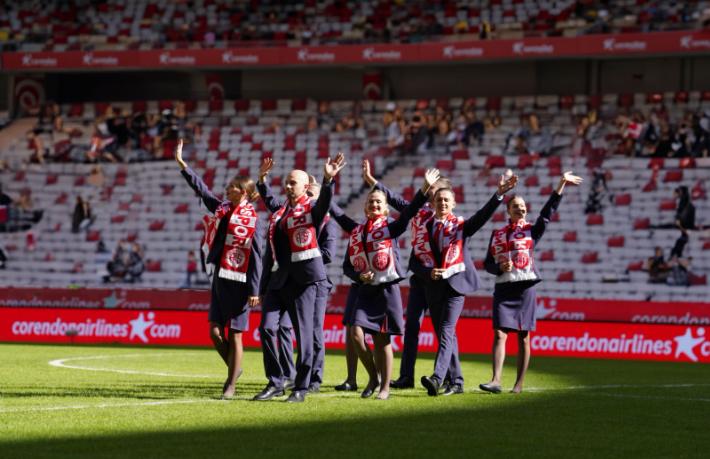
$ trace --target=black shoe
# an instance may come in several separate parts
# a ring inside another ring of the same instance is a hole
[[[501,393],[502,389],[500,385],[499,385],[487,383],[485,384],[480,384],[479,387],[481,390],[492,393],[497,394]]]
[[[295,386],[295,381],[292,379],[288,379],[287,377],[284,381],[284,390],[292,390]]]
[[[457,394],[463,394],[464,390],[461,384],[449,384],[444,386],[444,390],[442,394],[442,395],[447,396]]]
[[[286,400],[287,403],[301,403],[305,401],[305,392],[301,391],[293,391]]]
[[[320,391],[320,385],[316,383],[314,383],[310,385],[308,389],[308,393],[319,393]]]
[[[270,384],[268,384],[262,391],[253,398],[253,400],[258,401],[263,401],[270,400],[275,397],[279,397],[284,395],[284,388],[278,388]]]
[[[366,387],[362,393],[361,394],[361,398],[370,398],[374,393],[375,388]]]
[[[407,389],[414,388],[414,382],[412,378],[403,376],[395,380],[390,382],[390,388],[399,389]]]
[[[421,381],[422,386],[426,388],[429,396],[437,396],[440,388],[440,383],[436,378],[432,377],[422,376]]]
[[[347,381],[343,383],[334,387],[335,391],[356,391],[359,389],[358,388],[357,384],[352,384]]]

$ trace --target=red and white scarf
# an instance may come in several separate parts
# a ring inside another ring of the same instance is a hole
[[[493,231],[493,235],[490,248],[490,252],[498,264],[503,262],[512,261],[513,265],[512,271],[503,273],[496,277],[496,283],[513,282],[538,279],[532,266],[534,265],[532,255],[534,243],[531,234],[532,224],[522,220],[516,224],[512,222],[502,228]]]
[[[256,231],[257,214],[253,206],[248,201],[243,201],[235,207],[231,205],[220,206],[215,213],[215,222],[219,222],[225,216],[229,215],[227,230],[223,251],[221,255],[219,277],[240,282],[247,282],[247,271],[250,259],[252,242]],[[212,237],[213,241],[216,231],[216,224]]]
[[[464,218],[450,214],[442,221],[432,220],[432,229],[440,250],[441,258],[440,269],[445,269],[441,279],[447,279],[457,273],[465,271],[464,256],[464,241],[463,234]],[[426,209],[418,214],[412,223],[413,245],[414,256],[427,268],[434,268],[436,264],[431,245],[431,239],[427,230],[427,225],[429,221],[434,219],[434,212],[430,209]]]
[[[202,220],[203,228],[203,234],[200,245],[200,249],[204,260],[206,261],[211,250],[216,233],[218,221],[219,220],[212,215],[205,215]],[[205,263],[205,267],[208,275],[211,277],[213,270],[213,265],[210,263]]]
[[[279,266],[276,257],[276,252],[274,242],[274,237],[276,225],[280,224],[280,220],[284,219],[286,227],[285,229],[289,242],[291,250],[291,262],[297,262],[321,257],[321,253],[318,245],[316,229],[314,225],[311,212],[313,204],[310,198],[304,194],[297,202],[295,206],[285,205],[271,215],[270,219],[269,234],[269,242],[272,250],[273,260],[273,264],[272,271],[277,271]]]
[[[355,271],[361,273],[370,270],[375,274],[371,283],[375,285],[395,281],[400,279],[395,263],[394,243],[389,232],[387,217],[382,216],[373,220],[369,220],[364,224],[358,225],[350,234],[348,250],[349,259]],[[367,231],[367,237],[364,236]]]
[[[429,242],[429,235],[426,226],[427,222],[434,216],[434,211],[428,203],[424,208],[420,209],[417,214],[412,220],[411,224],[412,246],[414,255],[422,265],[428,268],[432,268],[436,265],[434,259]]]

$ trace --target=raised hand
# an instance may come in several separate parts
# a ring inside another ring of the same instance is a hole
[[[518,179],[518,175],[511,175],[506,179],[506,175],[501,175],[500,180],[498,185],[498,189],[497,193],[501,196],[512,189],[517,185]]]
[[[364,182],[368,184],[370,187],[374,186],[378,181],[372,176],[371,171],[369,160],[364,159],[362,163],[362,177]]]
[[[572,174],[572,171],[565,171],[562,177],[562,181],[563,180],[568,184],[574,185],[578,185],[582,183],[583,182],[583,178]]]
[[[177,144],[175,151],[175,158],[176,162],[180,165],[181,169],[183,169],[187,168],[187,164],[185,162],[182,158],[183,143],[183,139],[181,138],[180,138]]]
[[[264,184],[265,179],[268,174],[272,169],[274,164],[273,158],[269,157],[265,157],[262,161],[259,171],[259,181]]]
[[[339,152],[335,159],[327,158],[326,162],[324,166],[324,174],[326,181],[330,182],[339,172],[346,164],[344,154],[341,152]]]
[[[583,178],[572,174],[572,171],[565,171],[562,176],[556,190],[557,194],[562,194],[563,191],[566,184],[575,185],[575,186],[580,184],[583,182]]]
[[[426,194],[430,188],[435,182],[439,180],[440,176],[440,172],[439,169],[431,168],[433,169],[428,169],[425,173],[424,178],[424,182],[421,191]]]

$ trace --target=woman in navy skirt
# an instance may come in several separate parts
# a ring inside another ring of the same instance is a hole
[[[351,307],[352,311],[346,314],[345,321],[350,323],[352,339],[360,359],[368,372],[369,381],[361,395],[364,399],[372,396],[379,383],[378,399],[384,400],[388,399],[393,357],[390,335],[401,335],[403,328],[403,311],[400,290],[398,284],[405,276],[405,271],[400,264],[397,238],[407,230],[408,223],[427,200],[426,192],[439,177],[439,170],[433,169],[426,172],[422,188],[411,203],[396,220],[388,218],[387,196],[381,191],[375,189],[368,194],[365,207],[366,223],[359,224],[350,218],[336,205],[331,204],[331,214],[342,228],[350,234],[347,252],[343,263],[344,273],[358,286]],[[365,343],[365,333],[372,335],[375,347],[374,360]]]
[[[514,196],[507,204],[507,209],[510,220],[508,225],[492,232],[485,263],[485,270],[496,276],[493,300],[493,325],[494,331],[493,354],[493,375],[490,382],[478,385],[484,392],[501,393],[501,377],[505,354],[505,347],[508,333],[515,331],[518,335],[517,377],[512,393],[521,393],[530,357],[530,332],[535,330],[536,285],[541,279],[533,260],[533,250],[544,233],[553,213],[559,205],[562,193],[566,184],[579,185],[583,180],[568,171],[563,174],[556,189],[543,207],[534,224],[526,222],[527,208],[525,202],[520,196]]]
[[[211,338],[216,349],[228,368],[227,378],[224,384],[222,398],[231,399],[235,392],[235,384],[242,371],[241,365],[243,353],[242,333],[249,330],[249,308],[259,304],[259,282],[262,268],[261,227],[256,211],[250,203],[259,197],[254,183],[250,178],[242,176],[234,177],[225,189],[226,200],[222,201],[212,193],[201,179],[182,159],[182,139],[176,149],[175,158],[181,169],[181,173],[190,186],[202,200],[208,210],[214,214],[214,234],[206,261],[215,265],[212,281],[210,307],[208,317]],[[225,337],[225,326],[230,330]]]

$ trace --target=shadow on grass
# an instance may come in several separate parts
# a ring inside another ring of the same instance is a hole
[[[393,400],[389,402],[362,401],[363,407],[343,403],[343,413],[315,404],[315,399],[299,405],[263,405],[263,410],[274,410],[275,416],[271,422],[243,420],[240,425],[150,431],[151,426],[140,432],[108,434],[80,434],[81,438],[52,438],[0,443],[2,458],[116,458],[121,457],[150,458],[216,457],[224,455],[244,457],[412,457],[488,457],[517,455],[543,457],[679,457],[703,456],[710,446],[707,430],[707,410],[693,409],[693,404],[654,400],[615,399],[587,394],[558,394],[491,395],[469,394],[455,406],[446,399],[422,397],[421,404],[410,414]],[[227,406],[238,410],[245,402],[235,402]],[[372,410],[377,402],[381,408]]]

